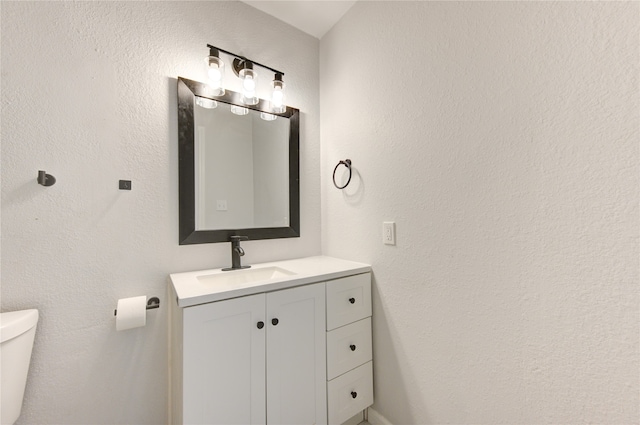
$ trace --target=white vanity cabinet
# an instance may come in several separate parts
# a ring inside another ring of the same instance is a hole
[[[171,388],[170,418],[172,424],[305,424],[310,425],[341,424],[373,403],[371,336],[371,299],[369,266],[325,257],[282,262],[283,268],[296,273],[297,281],[284,281],[268,286],[217,291],[212,298],[203,298],[202,292],[190,297],[180,296],[190,290],[187,273],[171,275],[170,296],[178,301],[170,307],[171,348],[170,352]],[[299,263],[312,266],[317,275],[304,273]],[[317,273],[320,264],[325,273]]]
[[[190,307],[183,309],[182,390],[182,417],[174,417],[173,423],[196,424],[279,424],[326,424],[325,285],[321,283]]]
[[[265,356],[266,328],[258,329],[256,325],[261,321],[264,325],[266,311],[265,294],[261,294],[185,308],[183,318],[182,382],[183,386],[182,409],[173,412],[179,416],[173,418],[172,424],[263,424],[266,411],[265,394],[265,375],[266,369]]]
[[[325,283],[319,283],[285,290],[267,293],[267,342],[266,346],[267,380],[266,391],[267,409],[266,424],[322,424],[326,422],[326,350],[324,329],[325,317]]]
[[[373,404],[372,339],[371,318],[372,314],[371,293],[371,273],[365,273],[326,282],[327,312],[327,368],[328,418],[329,424],[341,424],[359,412]]]

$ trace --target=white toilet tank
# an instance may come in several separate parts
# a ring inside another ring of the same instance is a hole
[[[14,423],[20,415],[26,383],[38,317],[38,310],[33,309],[20,311],[0,313],[0,360],[1,364],[0,373],[1,398],[0,403],[0,421],[2,425]]]

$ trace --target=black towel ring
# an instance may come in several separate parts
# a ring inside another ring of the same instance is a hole
[[[343,161],[342,160],[338,163],[334,169],[333,174],[333,182],[335,187],[339,189],[343,189],[347,187],[350,182],[352,175],[351,165],[352,163],[350,159],[345,159],[347,160]],[[337,170],[340,165],[345,165],[349,171],[349,176],[347,181],[343,186],[339,186],[336,182],[335,175]]]

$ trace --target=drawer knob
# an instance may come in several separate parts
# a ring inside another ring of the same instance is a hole
[[[356,303],[355,302],[355,298],[351,297],[353,298],[349,298],[349,302],[352,304]]]
[[[352,344],[350,346],[351,351],[355,351],[356,349],[356,345]]]
[[[275,326],[278,325],[279,321],[277,318],[275,318],[271,320],[272,324],[273,325]]]
[[[354,398],[354,400],[357,396],[357,392],[353,391],[351,393],[352,398]]]
[[[264,322],[260,321],[257,324],[257,328],[260,329],[262,329],[264,326]]]

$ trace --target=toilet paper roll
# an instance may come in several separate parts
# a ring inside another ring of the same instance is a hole
[[[125,330],[145,326],[146,324],[146,296],[139,296],[123,299],[119,299],[117,304],[116,325],[117,331]]]

